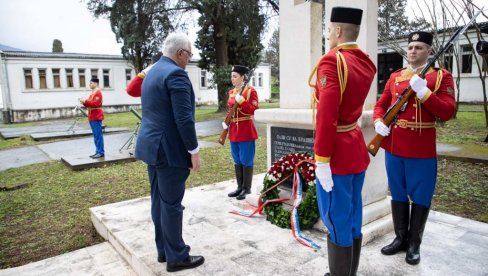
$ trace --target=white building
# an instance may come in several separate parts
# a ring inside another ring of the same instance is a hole
[[[32,121],[73,116],[73,108],[79,104],[78,98],[87,96],[90,92],[89,81],[92,76],[97,76],[100,80],[100,87],[103,93],[104,101],[104,111],[110,112],[128,111],[130,106],[140,105],[140,98],[133,98],[126,93],[126,86],[136,73],[132,66],[121,56],[88,54],[35,52],[0,50],[0,91],[2,96],[0,100],[1,116],[5,123]],[[197,104],[217,104],[217,89],[209,87],[211,74],[197,67],[196,62],[192,60],[186,69],[192,82],[196,97]],[[256,69],[251,84],[256,88],[260,101],[267,101],[271,95],[270,72],[270,64],[260,64]]]
[[[460,82],[459,91],[460,89],[459,102],[483,102],[483,96],[482,83],[479,77],[480,74],[477,65],[477,60],[482,67],[485,74],[488,72],[488,57],[483,58],[479,55],[472,51],[472,47],[475,47],[478,40],[477,34],[472,27],[467,31],[471,44],[463,34],[459,39],[454,46],[456,50],[453,52],[458,54],[458,59],[452,57],[453,53],[447,55],[446,59],[447,69],[453,74],[455,84],[458,78]],[[388,47],[387,43],[379,42],[378,45],[378,94],[382,93],[384,87],[391,73],[399,69],[408,65],[407,61],[398,53]],[[406,51],[407,48],[407,37],[394,42]],[[488,22],[479,24],[481,29],[488,28]],[[449,38],[451,34],[446,34],[446,42]],[[441,38],[443,33],[439,33]],[[456,89],[456,97],[458,92]]]

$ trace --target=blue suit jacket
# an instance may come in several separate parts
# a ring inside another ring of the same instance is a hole
[[[187,151],[196,149],[198,145],[195,127],[195,98],[193,88],[187,73],[172,60],[167,57],[162,57],[153,67],[145,77],[143,81],[141,103],[143,114],[141,128],[138,135],[135,153],[135,157],[150,165],[191,168],[191,156]]]

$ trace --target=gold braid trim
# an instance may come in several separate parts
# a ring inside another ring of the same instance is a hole
[[[342,103],[342,96],[346,88],[347,83],[348,71],[347,64],[343,55],[340,51],[336,51],[337,62],[337,66],[338,76],[340,88],[341,96],[341,100],[340,100]],[[343,65],[344,69],[341,69]]]
[[[443,72],[441,68],[437,73],[437,78],[435,88],[433,92],[434,93],[436,93],[439,88],[440,88],[443,77]]]

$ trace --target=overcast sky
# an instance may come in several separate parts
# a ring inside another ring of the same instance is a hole
[[[121,45],[116,43],[115,36],[111,30],[109,20],[101,19],[95,20],[86,8],[86,3],[79,0],[0,0],[0,44],[31,51],[51,52],[53,39],[60,39],[63,45],[64,52],[107,54],[119,55]],[[190,31],[189,36],[193,43],[196,37],[195,31]],[[474,2],[480,4],[486,0],[475,0]],[[269,40],[271,34],[267,34],[264,39]],[[267,46],[267,40],[263,43]]]

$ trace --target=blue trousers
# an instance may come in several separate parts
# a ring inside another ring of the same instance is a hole
[[[151,186],[151,214],[155,229],[155,239],[158,256],[165,257],[168,262],[182,261],[188,257],[189,253],[182,236],[182,230],[183,208],[181,204],[185,190],[185,182],[190,173],[189,169],[164,166],[158,166],[148,165],[148,173]]]
[[[97,120],[95,121],[89,121],[92,131],[94,139],[94,143],[96,148],[96,154],[100,154],[104,155],[104,143],[102,127],[102,122],[101,120]]]
[[[255,142],[256,141],[252,140],[251,141],[237,142],[232,142],[230,143],[231,147],[231,151],[234,162],[237,165],[242,165],[246,167],[253,167],[254,158],[255,154]]]
[[[322,221],[326,226],[329,232],[331,241],[338,245],[344,247],[352,246],[353,240],[358,238],[362,235],[361,231],[362,223],[362,198],[361,194],[365,176],[365,172],[346,175],[332,175],[334,185],[331,192],[326,192],[322,187],[318,178],[316,181],[316,190],[318,206]]]
[[[388,152],[385,152],[385,161],[386,169],[392,200],[403,202],[409,202],[409,198],[415,204],[430,208],[432,198],[435,190],[437,173],[437,158],[405,158],[394,155]]]

